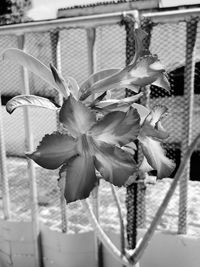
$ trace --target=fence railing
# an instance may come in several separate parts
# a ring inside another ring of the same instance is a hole
[[[26,160],[22,157],[25,149],[32,150],[38,143],[44,134],[53,132],[57,127],[57,115],[51,111],[42,112],[30,109],[16,111],[11,117],[5,111],[5,103],[15,94],[28,93],[46,96],[57,102],[61,101],[59,95],[41,80],[25,70],[8,62],[0,61],[0,74],[1,84],[0,89],[2,101],[0,118],[1,170],[1,188],[3,200],[3,211],[5,219],[26,220],[31,218],[33,222],[33,231],[37,237],[39,229],[38,224],[39,220],[53,227],[59,227],[64,231],[73,229],[75,232],[81,230],[80,222],[87,219],[81,215],[81,203],[76,203],[65,207],[57,189],[56,178],[56,173],[43,170],[31,162],[26,165]],[[127,14],[135,16],[137,11],[130,12],[61,19],[57,20],[25,23],[17,25],[0,26],[0,53],[8,47],[17,47],[25,50],[46,64],[52,62],[63,74],[72,76],[80,83],[93,72],[107,68],[121,68],[125,65],[126,59],[127,33],[124,26],[121,26],[121,20]],[[164,104],[168,106],[169,114],[164,123],[171,136],[165,145],[168,155],[178,163],[179,158],[175,157],[177,146],[183,155],[188,146],[200,130],[200,91],[197,83],[200,75],[200,29],[200,9],[194,9],[165,12],[147,13],[141,12],[147,27],[152,26],[149,46],[151,51],[157,54],[168,70],[172,86],[172,90],[170,95],[159,89],[154,87],[146,100],[150,107],[157,104]],[[161,223],[160,228],[175,230],[178,224],[178,233],[187,233],[187,226],[192,227],[192,219],[188,219],[188,192],[190,176],[190,166],[188,165],[180,186],[172,201],[165,217]],[[170,182],[169,180],[147,188],[145,193],[146,203],[140,213],[146,214],[147,224],[157,209],[161,200],[159,195],[165,193]],[[112,94],[120,98],[126,92],[116,91]],[[122,192],[124,202],[125,196],[125,191]],[[200,184],[196,184],[192,188],[197,188]],[[80,228],[74,226],[77,221]],[[189,211],[196,214],[194,210]],[[78,212],[75,215],[75,208]],[[154,194],[153,199],[150,194]],[[35,250],[37,256],[37,246]],[[31,195],[31,201],[28,200]]]

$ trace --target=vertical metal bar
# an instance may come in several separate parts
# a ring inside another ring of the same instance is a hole
[[[96,38],[96,29],[94,28],[88,28],[86,30],[87,34],[87,38],[88,58],[88,71],[89,75],[95,73],[96,69],[96,48],[95,44]],[[92,193],[93,199],[92,197],[93,203],[93,211],[98,221],[99,221],[99,189],[98,184],[93,191]],[[102,245],[102,244],[95,235],[96,256],[96,266],[103,267]],[[91,100],[94,100],[95,96],[93,95],[89,97],[93,99]]]
[[[62,70],[61,61],[61,47],[60,34],[59,30],[55,30],[50,32],[51,48],[53,65],[56,67],[59,72],[60,74]],[[66,233],[68,229],[67,214],[67,207],[65,198],[63,194],[60,194],[60,199],[61,219],[61,224],[62,232],[65,233]],[[57,104],[61,106],[63,102],[63,99],[61,94],[56,90],[55,91],[55,96],[56,94],[55,100]],[[56,118],[57,130],[60,131],[62,131],[60,122],[59,121],[59,114],[57,111]]]
[[[96,29],[94,28],[88,28],[86,29],[87,33],[87,39],[88,57],[88,74],[90,75],[96,72],[96,47],[95,43],[96,39]],[[89,97],[92,98],[94,101],[95,95],[93,95]]]
[[[39,219],[38,214],[37,187],[35,169],[34,164],[32,160],[28,159],[27,161],[28,165],[28,173],[30,181],[30,194],[31,208],[32,230],[34,246],[34,251],[35,267],[41,266],[40,244],[40,236]],[[31,122],[30,111],[28,107],[24,107],[24,117],[25,139],[25,147],[27,151],[33,151],[34,147],[33,136],[31,126]],[[28,73],[27,69],[23,67],[21,70],[22,86],[23,95],[24,94],[30,94]],[[25,50],[25,37],[24,35],[20,35],[19,37],[18,35],[18,48],[24,50]]]
[[[194,85],[195,63],[195,47],[197,28],[197,22],[198,22],[197,18],[192,18],[186,22],[186,57],[185,62],[184,85],[184,103],[185,101],[184,109],[183,132],[184,134],[182,144],[182,155],[185,154],[188,147],[192,141],[192,124],[193,116],[194,94]],[[180,179],[180,184],[179,191],[180,189],[179,206],[178,233],[183,234],[187,234],[187,209],[188,187],[188,182],[190,175],[190,163],[189,161],[185,167],[185,171],[181,180]]]
[[[146,187],[143,181],[144,176],[140,173],[137,178],[142,182],[130,184],[127,188],[126,200],[127,214],[127,235],[129,247],[130,249],[134,249],[136,245],[137,239],[137,227],[144,227],[145,223],[145,191]],[[126,65],[130,64],[133,58],[135,53],[135,49],[134,30],[139,27],[141,23],[140,18],[138,11],[134,11],[133,16],[125,16],[122,22],[125,26],[126,34]],[[126,90],[126,96],[132,95],[133,93],[132,91]],[[135,158],[138,163],[139,161],[139,150]],[[139,144],[137,143],[137,147],[139,148]]]
[[[138,184],[134,183],[128,186],[127,187],[126,198],[127,220],[127,228],[126,226],[127,233],[127,237],[129,249],[133,249],[136,247],[137,233],[137,198]],[[134,56],[135,52],[134,32],[135,26],[135,20],[133,16],[129,16],[125,15],[123,19],[121,23],[121,24],[125,26],[126,36],[126,65],[130,64]],[[131,90],[127,89],[126,90],[126,97],[130,96],[133,94]],[[136,162],[137,160],[137,154],[136,156]]]
[[[3,208],[4,218],[5,220],[10,219],[10,202],[9,185],[7,172],[6,159],[6,152],[4,135],[3,126],[3,118],[1,98],[1,93],[0,95],[0,182],[2,186],[2,190]]]

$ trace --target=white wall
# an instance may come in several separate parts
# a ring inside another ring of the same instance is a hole
[[[8,114],[5,109],[5,106],[2,107],[3,123],[3,129],[5,138],[6,146],[6,150],[9,155],[16,155],[20,156],[24,155],[24,151],[26,150],[25,145],[25,131],[24,126],[23,109],[19,108],[12,113],[12,115]],[[30,119],[34,142],[35,147],[38,145],[42,138],[45,134],[49,134],[56,130],[56,115],[55,111],[49,110],[42,108],[30,108]]]

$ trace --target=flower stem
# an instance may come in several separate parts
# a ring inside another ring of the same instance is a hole
[[[103,244],[114,257],[116,259],[123,265],[127,266],[128,267],[134,267],[134,265],[130,263],[126,257],[127,256],[121,256],[121,253],[118,248],[117,248],[106,234],[98,222],[94,214],[90,203],[88,199],[84,200],[82,200],[82,203],[86,210],[88,211],[91,224],[92,224],[93,228],[97,234],[98,237]]]
[[[121,254],[122,256],[125,255],[125,231],[123,219],[121,206],[120,203],[119,198],[113,184],[110,184],[113,196],[117,207],[118,213],[120,224],[120,233],[121,249]]]
[[[137,263],[140,259],[149,242],[152,237],[161,218],[170,200],[173,195],[177,185],[182,176],[185,167],[187,162],[190,158],[197,145],[200,138],[200,133],[194,140],[188,148],[188,149],[179,167],[175,176],[167,193],[155,216],[149,228],[139,244],[130,258],[133,264]]]

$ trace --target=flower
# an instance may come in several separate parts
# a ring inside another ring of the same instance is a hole
[[[131,107],[127,112],[115,111],[108,114],[97,122],[95,114],[90,109],[70,95],[64,102],[59,113],[59,119],[68,133],[62,134],[58,132],[45,136],[35,151],[30,153],[25,154],[41,166],[48,169],[55,169],[61,166],[60,173],[60,179],[65,179],[64,186],[64,195],[68,203],[74,201],[88,197],[91,191],[98,182],[96,171],[99,171],[103,178],[108,181],[117,186],[122,186],[137,169],[137,165],[131,155],[120,148],[120,147],[131,141],[136,139],[140,130],[140,118],[137,110]]]
[[[146,117],[143,122],[140,131],[138,138],[141,144],[142,150],[144,154],[144,159],[140,167],[140,169],[146,172],[153,169],[157,170],[157,178],[159,179],[167,177],[171,174],[174,169],[175,165],[171,160],[166,157],[163,149],[161,146],[160,142],[169,137],[169,135],[164,129],[161,124],[161,119],[165,116],[167,112],[167,108],[165,106],[157,105],[152,110]]]
[[[144,31],[138,28],[135,32],[135,45],[136,50],[135,55],[133,61],[129,65],[122,69],[111,69],[105,70],[95,74],[95,79],[92,75],[80,88],[80,100],[82,101],[92,94],[98,93],[102,93],[108,90],[122,88],[127,88],[134,91],[134,92],[138,93],[140,88],[150,84],[153,84],[163,88],[169,91],[170,87],[165,69],[158,59],[157,55],[152,55],[148,50],[144,50],[143,43],[144,39],[146,35]]]
[[[7,103],[6,107],[8,112],[11,113],[17,108],[21,106],[29,106],[46,108],[55,110],[59,110],[59,120],[63,127],[64,133],[56,132],[44,136],[37,149],[33,152],[26,153],[27,156],[32,159],[41,166],[48,169],[55,169],[61,167],[59,173],[59,183],[64,194],[67,202],[71,202],[88,197],[91,191],[98,182],[97,172],[99,172],[104,179],[115,185],[120,186],[125,185],[129,177],[138,171],[138,167],[133,158],[135,146],[128,144],[137,139],[140,141],[145,158],[140,167],[141,170],[147,171],[151,168],[157,169],[159,179],[171,173],[174,164],[166,157],[160,143],[164,139],[168,137],[160,122],[166,111],[164,107],[157,107],[150,112],[146,108],[141,105],[134,103],[143,93],[139,93],[139,88],[152,83],[169,90],[169,86],[166,74],[163,67],[156,56],[149,53],[149,51],[145,51],[142,43],[145,35],[143,31],[139,30],[135,33],[136,52],[133,60],[128,66],[121,70],[117,69],[113,69],[103,70],[92,75],[79,87],[76,81],[71,77],[64,79],[54,66],[47,67],[37,59],[26,53],[17,49],[7,49],[3,54],[3,59],[9,59],[27,68],[31,71],[38,75],[63,95],[64,101],[60,109],[46,98],[29,95],[16,96]],[[115,99],[108,99],[104,100],[105,95],[113,88],[128,88],[133,90],[137,94],[131,97],[119,100]],[[97,93],[97,98],[93,101],[86,99],[89,95]],[[97,119],[97,112],[101,113],[101,119]]]

